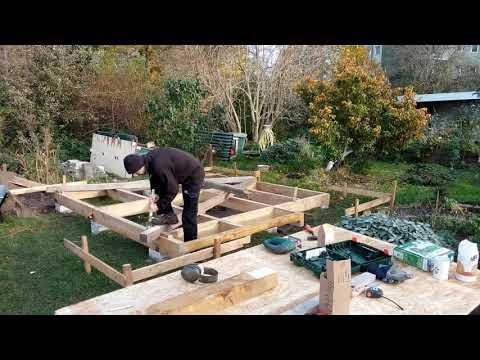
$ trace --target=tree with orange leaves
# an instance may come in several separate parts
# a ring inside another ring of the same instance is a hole
[[[334,65],[332,78],[328,80],[316,80],[306,79],[297,87],[297,91],[309,108],[309,117],[310,131],[315,138],[328,149],[332,157],[336,159],[342,159],[352,152],[359,157],[365,158],[373,154],[386,153],[401,150],[412,140],[420,139],[428,123],[429,115],[425,109],[416,109],[415,94],[411,88],[397,89],[392,88],[380,66],[369,59],[368,52],[365,46],[346,46],[341,49],[340,55]],[[403,93],[403,97],[399,101],[398,96]]]

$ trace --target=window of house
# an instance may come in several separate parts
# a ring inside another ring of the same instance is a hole
[[[381,46],[379,45],[375,45],[374,48],[374,55],[378,55],[380,54]]]
[[[478,53],[479,47],[479,45],[472,45],[472,47],[471,52],[474,53]]]

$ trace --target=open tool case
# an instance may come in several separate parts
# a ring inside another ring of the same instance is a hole
[[[326,259],[334,260],[334,261],[351,259],[351,269],[352,273],[364,272],[370,264],[374,263],[381,264],[391,264],[391,256],[387,255],[383,252],[370,246],[349,240],[348,241],[332,244],[325,247],[319,247],[290,253],[290,259],[295,265],[304,267],[314,272],[318,278],[322,272],[326,271]]]

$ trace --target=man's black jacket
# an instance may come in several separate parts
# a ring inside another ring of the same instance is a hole
[[[204,171],[203,166],[200,161],[191,154],[178,149],[165,147],[153,150],[148,153],[145,157],[146,170],[150,177],[151,187],[159,197],[157,205],[161,213],[166,209],[170,208],[170,204],[178,193],[178,185],[198,184],[199,188],[203,182],[204,176]]]

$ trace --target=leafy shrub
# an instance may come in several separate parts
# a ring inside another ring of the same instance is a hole
[[[216,128],[222,115],[222,110],[217,106],[207,111],[201,109],[202,103],[206,95],[206,91],[198,80],[171,80],[166,81],[164,85],[164,94],[159,97],[152,97],[147,104],[147,112],[151,118],[149,127],[151,139],[158,145],[163,146],[170,146],[178,148],[197,154],[204,152],[196,141],[196,135],[198,130],[206,130]]]
[[[280,143],[277,143],[273,145],[261,154],[260,159],[271,165],[279,165],[289,172],[308,173],[318,165],[320,156],[315,154],[313,147],[305,138],[293,138]]]
[[[448,215],[443,215],[435,217],[435,228],[437,229],[446,230],[454,234],[459,237],[476,237],[480,236],[480,216],[476,216],[470,215],[471,216],[460,217]]]
[[[411,166],[402,177],[402,180],[408,183],[416,185],[431,186],[443,186],[454,179],[447,168],[436,164],[416,164]]]

